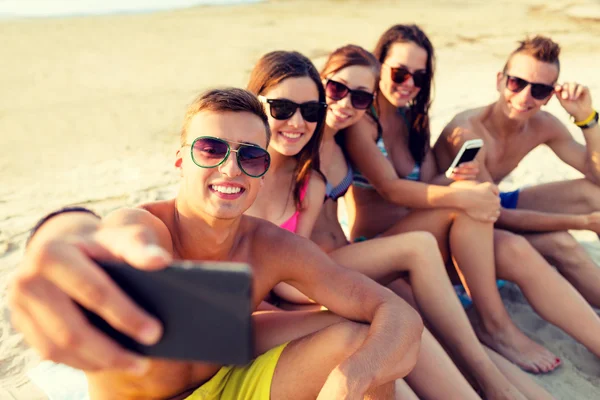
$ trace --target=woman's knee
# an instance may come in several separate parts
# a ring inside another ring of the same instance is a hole
[[[407,234],[406,239],[410,241],[408,246],[409,250],[408,254],[405,254],[403,258],[415,267],[410,270],[426,271],[437,270],[444,270],[444,266],[438,242],[436,238],[432,233],[424,231],[415,231]]]

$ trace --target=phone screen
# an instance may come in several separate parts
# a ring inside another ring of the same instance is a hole
[[[480,147],[476,147],[474,148],[470,148],[465,150],[463,154],[461,156],[457,164],[457,166],[461,164],[462,163],[469,162],[474,160],[477,154],[480,149]]]

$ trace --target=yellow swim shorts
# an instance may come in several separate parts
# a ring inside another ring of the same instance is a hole
[[[223,367],[207,382],[193,392],[186,400],[270,400],[270,395],[271,385],[275,368],[280,357],[287,343],[285,343],[268,351],[257,358],[249,364],[245,366],[227,366]]]

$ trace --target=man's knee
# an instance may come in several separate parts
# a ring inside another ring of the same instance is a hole
[[[600,211],[600,187],[594,183],[586,179],[582,179],[580,184],[578,188],[579,194],[579,200],[582,206],[590,212],[596,211]]]
[[[543,240],[548,240],[544,246],[545,249],[549,249],[548,252],[543,254],[553,264],[560,270],[564,272],[565,268],[572,270],[578,270],[579,268],[589,266],[589,257],[581,244],[568,232],[557,232],[549,235]]]
[[[546,247],[550,248],[554,255],[563,255],[571,253],[577,250],[580,246],[576,239],[569,233],[565,231],[555,232],[547,235],[544,239],[548,241]]]
[[[336,324],[331,327],[331,335],[337,341],[340,348],[349,350],[350,354],[357,350],[362,345],[368,334],[369,329],[369,325],[361,323],[349,321],[345,321]]]
[[[539,267],[539,263],[531,262],[536,255],[536,251],[526,239],[521,235],[510,233],[505,233],[496,237],[495,244],[496,261],[499,274],[510,280],[528,275],[535,274],[535,270]]]

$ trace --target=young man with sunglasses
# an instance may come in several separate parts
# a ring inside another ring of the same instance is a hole
[[[594,212],[600,210],[600,128],[598,124],[598,113],[593,109],[591,94],[587,87],[576,83],[558,83],[560,67],[559,58],[560,46],[547,37],[538,36],[521,42],[519,47],[511,53],[502,72],[497,74],[497,89],[500,95],[498,100],[491,105],[461,112],[445,127],[434,148],[440,169],[447,169],[462,145],[467,139],[482,138],[485,144],[477,156],[478,168],[456,168],[453,175],[461,179],[475,179],[498,183],[514,170],[522,159],[537,146],[545,144],[563,161],[586,176],[582,179],[547,183],[501,194],[502,213],[495,226],[523,234],[539,252],[553,263],[593,306],[600,307],[600,270],[578,242],[568,233],[567,229],[586,229],[600,233],[600,215]],[[554,96],[571,116],[574,125],[584,133],[585,145],[577,142],[566,127],[556,117],[541,109]]]
[[[416,362],[422,325],[418,315],[397,296],[362,275],[340,267],[308,240],[284,231],[268,222],[241,214],[254,202],[270,162],[267,146],[270,134],[267,119],[261,103],[249,92],[239,89],[212,90],[199,97],[187,110],[175,164],[181,175],[180,189],[175,199],[144,204],[134,209],[120,209],[101,219],[82,209],[66,210],[46,218],[31,237],[22,266],[11,286],[10,300],[14,325],[43,356],[86,371],[91,395],[93,399],[183,398],[289,399],[361,399],[367,391],[377,398],[391,398],[395,379],[407,374]],[[258,358],[246,368],[222,367],[218,365],[143,358],[125,350],[90,325],[74,301],[95,312],[118,330],[146,344],[155,343],[161,335],[161,325],[137,306],[93,263],[93,258],[121,259],[142,270],[161,269],[173,259],[249,262],[253,271],[253,302],[256,307],[278,282],[286,281],[340,316],[329,313],[270,313],[254,315]]]

